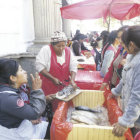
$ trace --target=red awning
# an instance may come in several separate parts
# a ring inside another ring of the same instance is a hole
[[[68,19],[74,19],[83,20],[90,19],[105,18],[108,16],[110,16],[119,20],[127,20],[133,18],[137,16],[140,16],[140,0],[85,0],[85,1],[70,5],[66,6],[61,8],[61,14],[63,18]]]

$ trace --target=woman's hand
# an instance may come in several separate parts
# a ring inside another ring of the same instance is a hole
[[[126,132],[128,128],[119,124],[120,123],[117,123],[113,125],[114,129],[113,127],[112,133],[116,136],[119,137],[123,136],[125,132]]]
[[[108,83],[102,83],[101,87],[100,88],[101,91],[105,90],[105,89],[108,85]]]
[[[122,59],[120,63],[123,67],[124,66],[126,62],[126,59]]]
[[[49,94],[51,95],[47,95],[46,98],[47,101],[51,101],[55,99],[56,95],[54,94]]]
[[[35,125],[41,123],[41,119],[40,118],[36,120],[31,120],[32,124]]]
[[[55,78],[53,78],[52,82],[56,85],[61,85],[62,83],[59,79]]]
[[[108,98],[112,98],[117,99],[118,97],[112,94],[111,93],[108,97]]]
[[[73,87],[75,90],[77,87],[77,86],[73,80],[71,80],[70,83]]]
[[[42,79],[41,81],[40,77],[38,73],[36,73],[35,76],[35,78],[31,73],[30,77],[31,75],[32,85],[32,89],[35,90],[41,89],[42,85]]]

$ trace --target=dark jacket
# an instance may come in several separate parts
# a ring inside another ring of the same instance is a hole
[[[81,56],[81,44],[76,40],[74,40],[72,46],[74,55],[77,56]]]
[[[7,85],[0,85],[0,125],[4,126],[8,128],[15,128],[19,126],[21,122],[25,119],[32,120],[34,120],[40,117],[40,115],[44,112],[46,104],[46,99],[42,90],[35,90],[30,93],[30,104],[25,104],[20,95],[19,90],[13,88]]]
[[[96,66],[96,70],[99,71],[100,71],[101,67],[101,51],[98,51],[95,47],[94,50],[96,54],[95,60]]]

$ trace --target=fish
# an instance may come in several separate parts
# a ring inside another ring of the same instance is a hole
[[[76,106],[75,109],[78,110],[88,111],[94,113],[101,113],[101,110],[92,109],[86,106]]]
[[[78,124],[82,122],[80,122],[72,119],[71,120],[70,122],[74,124]],[[85,124],[85,123],[84,122],[84,124]]]
[[[76,123],[81,124],[94,125],[107,126],[111,126],[109,122],[108,116],[108,112],[107,109],[102,106],[98,106],[93,109],[99,111],[98,113],[94,113],[89,111],[81,110],[75,110],[75,106],[73,109],[72,107],[69,109],[68,110],[69,114],[68,112],[69,115],[66,116],[69,118],[69,122],[72,122],[74,124],[78,124]],[[86,109],[86,110],[90,109],[90,108],[83,106],[77,106],[79,107],[78,109],[82,107],[82,109]]]
[[[67,85],[69,86],[65,86],[62,90],[58,92],[58,96],[62,96],[66,97],[73,93],[74,91],[74,89],[72,85]]]
[[[85,111],[78,111],[80,110],[76,111],[78,110],[74,111],[73,110],[72,115],[77,115],[86,117],[91,120],[97,121],[98,120],[98,116],[95,114],[91,112]]]
[[[90,120],[90,119],[84,116],[76,115],[72,115],[71,119],[72,117],[72,119],[77,121],[83,123],[90,125],[95,125],[97,124],[93,121],[95,120]]]

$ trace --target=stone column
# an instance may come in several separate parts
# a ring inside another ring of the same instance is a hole
[[[35,37],[34,43],[46,43],[50,42],[50,38],[53,32],[57,30],[61,30],[62,28],[62,23],[61,19],[60,10],[61,5],[60,1],[56,0],[33,0],[33,7],[34,21]]]
[[[64,31],[66,35],[69,39],[71,36],[71,20],[67,19],[62,19],[63,23],[63,33]],[[62,6],[67,6],[68,4],[66,0],[62,0]]]
[[[62,20],[60,8],[62,7],[62,3],[61,0],[54,0],[54,31],[62,31]]]
[[[63,32],[65,32],[66,36],[69,38],[71,38],[71,21],[68,19],[63,19]]]

